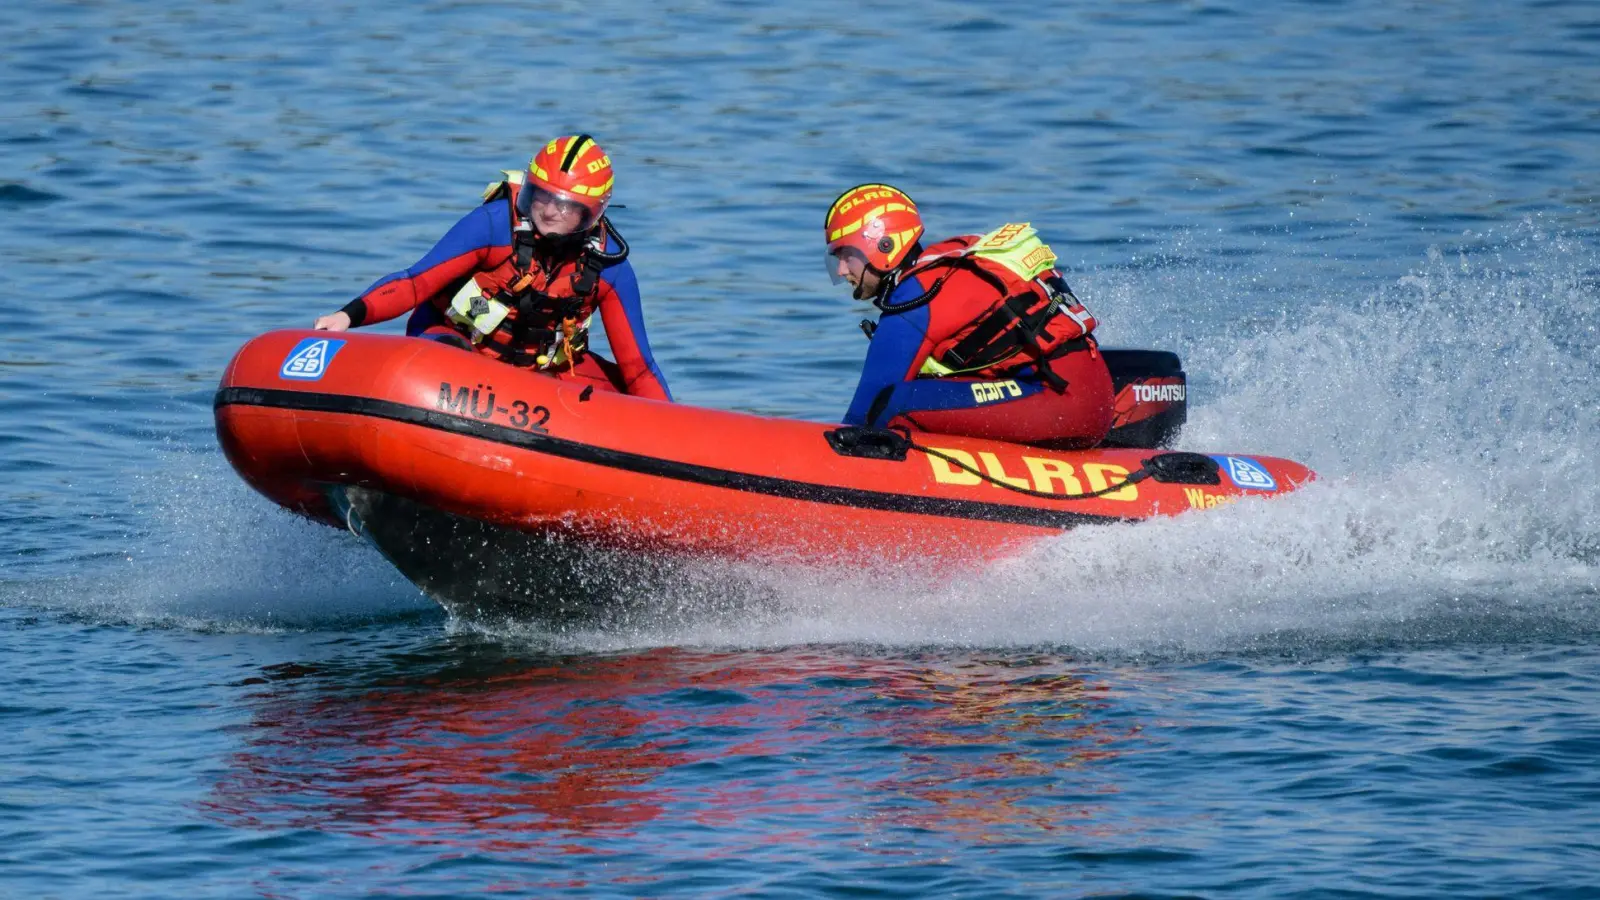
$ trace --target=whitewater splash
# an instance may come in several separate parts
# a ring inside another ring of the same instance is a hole
[[[206,631],[263,632],[338,627],[432,611],[432,605],[372,548],[349,533],[342,534],[271,505],[243,483],[219,454],[158,450],[159,460],[130,479],[136,495],[129,501],[147,512],[140,534],[128,536],[131,547],[118,563],[88,575],[39,579],[0,585],[0,595],[12,602],[56,609],[91,620]]]
[[[1503,640],[1600,630],[1600,417],[1596,413],[1600,304],[1592,252],[1529,227],[1517,240],[1486,249],[1430,253],[1417,269],[1360,297],[1335,286],[1251,306],[1230,292],[1243,276],[1179,267],[1102,274],[1088,290],[1125,325],[1110,342],[1173,348],[1182,353],[1194,386],[1182,449],[1281,455],[1311,464],[1322,480],[1294,494],[1160,521],[1078,529],[1019,558],[953,584],[924,571],[873,572],[865,559],[835,572],[794,572],[708,564],[670,602],[672,616],[601,633],[564,633],[500,623],[491,630],[590,649],[676,644],[753,646],[860,641],[890,644],[1063,645],[1090,652],[1189,652],[1336,643],[1373,647],[1438,640]],[[370,546],[282,512],[244,487],[218,456],[187,457],[144,483],[142,504],[154,511],[145,552],[117,572],[34,589],[125,619],[224,629],[319,627],[356,618],[413,614],[429,605]],[[718,580],[747,585],[764,596],[730,618],[725,595],[698,621],[695,597]]]
[[[1544,631],[1600,629],[1600,424],[1595,393],[1600,386],[1600,295],[1590,250],[1529,228],[1516,242],[1480,254],[1431,252],[1422,267],[1362,298],[1331,289],[1326,296],[1296,297],[1275,321],[1238,322],[1238,304],[1218,297],[1225,280],[1206,272],[1184,286],[1162,271],[1162,293],[1135,276],[1112,289],[1121,298],[1177,295],[1213,309],[1203,334],[1143,334],[1130,344],[1179,347],[1190,373],[1201,373],[1182,447],[1212,451],[1261,453],[1303,460],[1319,472],[1322,481],[1290,496],[1156,522],[1075,530],[1023,558],[918,603],[910,596],[894,597],[881,616],[852,602],[796,631],[885,640],[977,643],[1063,643],[1089,650],[1176,648],[1194,650],[1302,641],[1305,635],[1379,645],[1399,640],[1517,637],[1535,620]]]
[[[1128,316],[1129,321],[1209,323],[1205,330],[1142,333],[1123,343],[1177,348],[1195,384],[1182,449],[1277,455],[1308,462],[1322,480],[1289,496],[1154,522],[1077,529],[1020,558],[953,585],[932,582],[918,573],[898,573],[869,585],[822,576],[782,579],[792,614],[737,629],[664,630],[655,639],[737,644],[856,640],[900,644],[1065,645],[1091,652],[1202,652],[1231,648],[1390,647],[1440,641],[1516,641],[1600,633],[1600,423],[1595,392],[1600,388],[1600,291],[1590,250],[1528,226],[1516,241],[1478,252],[1433,250],[1418,269],[1362,297],[1334,290],[1285,302],[1278,316],[1241,321],[1237,298],[1222,296],[1229,280],[1214,273],[1159,271],[1160,291],[1138,273],[1095,290],[1136,313],[1140,297],[1186,297],[1187,315]]]

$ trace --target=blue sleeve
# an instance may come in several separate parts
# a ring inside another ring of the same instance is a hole
[[[458,275],[453,270],[467,266],[463,257],[475,256],[495,246],[510,246],[510,207],[507,201],[481,205],[468,212],[419,260],[409,268],[384,276],[364,291],[363,296],[390,282],[402,279],[415,279],[437,268],[446,267],[452,271],[441,280],[448,280]]]
[[[860,379],[850,406],[843,420],[846,425],[866,425],[868,413],[880,393],[904,381],[913,374],[912,369],[922,354],[930,318],[929,305],[924,305],[902,313],[887,313],[882,315],[872,339]]]
[[[636,276],[630,263],[624,261],[601,271],[601,280],[609,286],[622,315],[619,321],[602,295],[601,313],[607,339],[631,393],[667,400],[672,400],[666,380],[652,354],[645,328],[641,299]]]

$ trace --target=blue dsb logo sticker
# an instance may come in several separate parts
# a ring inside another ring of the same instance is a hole
[[[346,341],[328,338],[313,337],[304,339],[295,346],[280,368],[280,377],[285,379],[302,380],[318,380],[324,375],[333,358]]]
[[[1240,488],[1250,490],[1274,491],[1278,488],[1275,479],[1255,460],[1248,458],[1225,456],[1213,457],[1226,472],[1233,483]]]

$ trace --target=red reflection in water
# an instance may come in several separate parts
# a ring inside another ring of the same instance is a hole
[[[1016,828],[1078,828],[1100,808],[1091,798],[1114,789],[1088,765],[1113,755],[1136,728],[1112,732],[1100,721],[1107,689],[1065,674],[1061,660],[933,663],[809,652],[696,653],[665,649],[621,657],[581,659],[557,666],[500,663],[496,673],[397,680],[350,693],[322,678],[277,684],[263,695],[245,745],[205,806],[226,821],[254,826],[310,828],[488,851],[597,852],[597,837],[633,837],[650,821],[748,831],[744,844],[834,845],[841,830],[858,833],[913,825],[985,840]],[[738,839],[721,849],[737,853]]]

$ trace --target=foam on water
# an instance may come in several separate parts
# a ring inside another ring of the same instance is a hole
[[[659,639],[741,643],[860,640],[894,643],[1063,644],[1095,652],[1205,652],[1223,649],[1389,648],[1441,641],[1490,642],[1575,638],[1600,632],[1600,416],[1597,412],[1596,266],[1592,250],[1528,226],[1512,239],[1470,252],[1433,250],[1417,269],[1361,298],[1338,291],[1285,298],[1280,318],[1214,328],[1195,337],[1142,335],[1157,346],[1181,346],[1192,379],[1210,386],[1195,393],[1183,448],[1285,456],[1312,464],[1322,480],[1293,495],[1154,522],[1079,529],[975,578],[941,586],[917,579],[848,586],[829,578],[782,579],[792,614],[742,628],[656,635]],[[1191,284],[1164,270],[1159,292],[1139,273],[1100,291],[1127,298],[1180,294],[1203,306],[1236,308],[1217,273],[1194,272]]]
[[[953,582],[930,573],[789,572],[708,565],[701,579],[752,579],[769,598],[731,621],[725,610],[696,621],[693,596],[674,599],[671,619],[602,634],[564,633],[556,641],[595,650],[654,644],[760,645],[862,641],[894,644],[1065,645],[1092,652],[1204,652],[1239,648],[1296,649],[1325,644],[1383,647],[1441,640],[1499,641],[1600,632],[1600,507],[1596,264],[1592,251],[1529,225],[1508,241],[1473,240],[1473,250],[1434,250],[1412,271],[1358,297],[1338,287],[1276,298],[1277,315],[1230,322],[1219,310],[1240,308],[1232,291],[1250,275],[1179,267],[1099,273],[1093,290],[1127,322],[1155,323],[1153,330],[1116,343],[1179,348],[1195,385],[1184,449],[1286,456],[1313,465],[1322,480],[1292,495],[1153,522],[1078,529],[1020,558]],[[149,511],[149,534],[126,565],[94,578],[25,586],[25,599],[114,619],[228,629],[309,627],[364,618],[415,614],[429,606],[379,555],[352,537],[294,517],[250,492],[216,455],[166,454],[171,463],[138,481],[137,502]],[[548,640],[545,629],[504,626],[496,633]],[[1186,298],[1183,316],[1170,309],[1173,296]]]
[[[159,461],[148,473],[132,477],[133,503],[144,510],[144,534],[129,537],[133,549],[119,563],[92,575],[13,583],[4,592],[20,602],[60,609],[95,620],[204,630],[247,631],[334,627],[428,611],[432,605],[371,547],[355,537],[288,513],[251,491],[217,454],[159,451]]]

